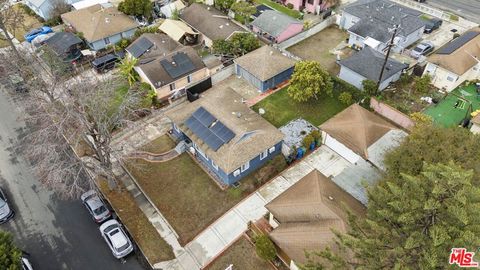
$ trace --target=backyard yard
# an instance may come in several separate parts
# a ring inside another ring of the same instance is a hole
[[[264,118],[275,126],[280,127],[292,120],[298,118],[302,118],[315,125],[318,126],[333,116],[347,107],[347,106],[339,101],[335,90],[333,97],[322,95],[317,99],[312,99],[306,102],[294,102],[287,93],[287,88],[284,88],[262,100],[251,108],[257,112],[262,107],[266,112],[263,116]]]
[[[159,163],[152,163],[138,159],[130,159],[126,165],[138,183],[179,235],[179,240],[182,245],[186,244],[228,210],[261,185],[286,167],[286,164],[282,156],[280,161],[274,159],[262,168],[243,179],[239,187],[222,191],[214,181],[192,158],[189,154],[185,153],[171,160]],[[162,153],[174,147],[173,141],[164,134],[141,149],[153,153]]]
[[[33,29],[39,27],[43,25],[38,19],[33,16],[29,15],[21,8],[19,4],[10,7],[10,12],[14,13],[19,15],[14,17],[19,18],[15,21],[7,21],[6,23],[10,33],[15,36],[15,38],[21,42],[25,41],[24,34]]]
[[[289,9],[289,8],[283,5],[270,0],[253,0],[258,4],[262,4],[270,7],[274,9],[287,15],[297,19],[301,19],[303,16],[303,14],[302,13],[298,11],[293,9]]]
[[[242,237],[237,241],[215,260],[204,269],[207,270],[225,270],[229,265],[233,264],[233,269],[246,270],[263,270],[274,269],[271,265],[256,255],[255,248],[245,237]]]
[[[348,37],[347,33],[335,26],[331,26],[312,36],[291,47],[287,48],[288,51],[301,58],[307,60],[313,60],[318,62],[333,75],[338,75],[340,68],[336,62],[336,55],[332,54],[330,51],[335,48]],[[351,49],[346,48],[341,51],[342,55],[341,54],[342,59],[351,54]]]

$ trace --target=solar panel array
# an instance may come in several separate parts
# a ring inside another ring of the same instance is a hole
[[[142,55],[154,45],[151,41],[144,37],[141,38],[133,43],[128,49],[128,50],[133,57],[138,58]]]
[[[172,62],[167,61],[169,60],[164,59],[160,61],[161,65],[170,76],[171,77],[175,79],[194,70],[195,70],[195,66],[191,60],[186,53],[180,52],[172,56]]]
[[[438,54],[450,54],[452,53],[471,40],[480,34],[480,32],[475,32],[471,31],[473,32],[468,32],[450,42],[436,52]]]
[[[215,117],[202,107],[200,107],[187,119],[185,123],[187,127],[213,150],[216,151],[223,145],[227,143],[235,137],[235,133],[225,126],[222,122],[218,121]]]

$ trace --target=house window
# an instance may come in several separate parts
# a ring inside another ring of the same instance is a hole
[[[104,38],[104,41],[106,45],[110,44],[110,40],[109,37],[105,37],[107,38]]]
[[[249,169],[249,161],[246,162],[246,163],[242,165],[240,169],[241,169],[241,172],[243,172]]]
[[[212,162],[213,169],[214,167],[216,171],[217,169],[218,171],[218,165],[214,163],[213,159]]]
[[[260,155],[260,160],[262,160],[268,156],[268,150],[263,151]]]
[[[235,177],[239,175],[240,175],[240,170],[238,169],[233,172],[233,176]]]
[[[190,83],[191,83],[193,79],[192,76],[193,75],[188,75],[187,78],[187,82]]]
[[[275,146],[272,147],[268,150],[270,154],[274,152],[275,150]]]
[[[455,81],[455,79],[453,77],[449,76],[447,76],[447,80],[451,82]]]

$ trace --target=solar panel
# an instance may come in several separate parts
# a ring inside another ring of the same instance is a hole
[[[471,40],[480,34],[480,32],[468,32],[448,43],[443,47],[436,52],[438,54],[450,54],[452,53]]]
[[[175,79],[194,70],[195,70],[195,66],[191,60],[186,53],[180,52],[179,52],[172,57],[172,62],[170,62],[165,59],[161,60],[160,62],[162,66],[165,70],[170,76],[171,77]]]
[[[199,107],[193,114],[194,117],[201,122],[204,126],[209,127],[216,119],[216,118],[202,107]]]
[[[128,50],[132,55],[133,57],[138,58],[142,55],[154,45],[151,41],[144,37],[142,37],[133,43],[128,49]]]
[[[224,143],[221,139],[216,136],[215,134],[211,133],[211,135],[205,138],[205,142],[212,150],[217,151]]]
[[[187,119],[186,123],[185,123],[190,130],[195,134],[198,134],[200,131],[201,130],[205,128],[196,118],[192,117],[188,118],[190,119]]]
[[[235,133],[234,133],[221,122],[219,120],[211,129],[224,143],[228,143],[229,141],[235,137]]]

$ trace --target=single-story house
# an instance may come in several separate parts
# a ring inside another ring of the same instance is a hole
[[[58,0],[25,0],[25,4],[39,16],[46,20],[51,18],[54,14],[52,14],[53,11]],[[81,0],[64,0],[64,2],[71,5]]]
[[[393,51],[400,52],[417,41],[422,37],[426,22],[420,19],[421,12],[393,2],[386,0],[369,0],[354,2],[345,7],[342,14],[339,25],[341,29],[345,29],[350,33],[348,44],[354,46],[362,48],[367,45],[379,51],[383,50],[391,39],[392,35],[390,31],[395,25],[400,25],[396,37],[396,44],[393,48]]]
[[[180,19],[185,22],[198,32],[202,34],[199,41],[208,47],[212,46],[214,40],[228,40],[234,33],[241,32],[247,32],[246,30],[237,24],[227,16],[215,8],[198,3],[193,3],[181,12]]]
[[[97,50],[104,49],[106,46],[115,44],[123,38],[132,38],[139,25],[131,18],[110,5],[108,6],[98,4],[85,8],[69,12],[61,15],[62,19],[66,25],[75,31],[83,34],[84,39],[87,41],[87,45],[93,50]]]
[[[471,126],[470,130],[471,132],[476,134],[480,134],[480,114],[479,112],[476,116],[471,119],[472,126]]]
[[[275,43],[279,43],[303,31],[303,23],[285,14],[279,12],[275,10],[266,10],[260,14],[251,24],[253,32]]]
[[[82,0],[72,4],[72,6],[75,10],[79,10],[85,8],[98,4],[104,4],[102,5],[109,3],[109,0]]]
[[[335,241],[336,237],[333,231],[346,233],[348,229],[348,217],[347,210],[353,214],[360,217],[364,216],[366,211],[364,206],[319,171],[315,169],[266,205],[269,212],[269,223],[274,229],[268,234],[279,250],[278,254],[280,259],[291,269],[298,270],[298,265],[307,263],[306,252],[321,251],[328,247],[334,252],[338,251]]]
[[[205,65],[194,49],[190,47],[181,46],[168,54],[157,57],[142,58],[134,68],[139,75],[141,80],[149,84],[156,91],[157,99],[161,100],[174,99],[178,98],[186,94],[185,87],[192,85],[209,77],[209,70]]]
[[[71,62],[76,60],[80,58],[82,54],[81,53],[81,48],[84,42],[78,37],[72,33],[68,32],[56,32],[44,42],[44,46],[48,47],[53,53],[65,62]]]
[[[244,55],[234,60],[235,66],[235,71],[238,76],[240,76],[258,89],[259,91],[263,92],[269,89],[275,88],[282,83],[289,80],[293,72],[296,61],[293,59],[284,55],[278,50],[272,47],[266,45],[262,47]]]
[[[424,74],[429,74],[432,78],[432,84],[438,88],[450,91],[454,89],[465,81],[470,80],[480,79],[480,28],[477,27],[456,38],[443,46],[432,55],[427,58],[427,64],[424,71]]]
[[[172,39],[167,35],[162,33],[161,34],[153,33],[144,33],[138,38],[134,41],[125,49],[128,57],[139,59],[153,58],[165,56],[170,53],[181,47],[182,45],[176,41]]]
[[[169,19],[165,19],[163,23],[160,25],[159,30],[168,35],[168,36],[184,45],[192,45],[197,43],[198,38],[199,34],[182,21]]]
[[[363,90],[362,82],[367,79],[376,82],[378,81],[385,58],[385,55],[382,54],[369,47],[366,47],[355,53],[349,57],[341,60],[338,62],[341,68],[338,77],[344,80],[358,88]],[[391,58],[389,58],[385,67],[380,84],[379,90],[383,90],[391,83],[396,81],[400,78],[402,71],[409,66],[399,62]]]
[[[392,124],[378,115],[369,111],[357,104],[353,104],[324,123],[320,127],[324,144],[339,154],[352,164],[362,159],[371,163],[380,169],[384,170],[384,165],[383,161],[385,152],[398,146],[407,135],[407,133]]]
[[[176,10],[176,12],[179,12],[185,8],[186,7],[184,3],[180,0],[177,0],[177,1],[169,3],[165,5],[160,8],[161,13],[165,15],[166,18],[171,18]]]
[[[182,140],[186,140],[190,144],[189,148],[195,155],[203,166],[213,175],[216,180],[225,185],[232,185],[256,170],[281,152],[283,134],[267,121],[242,102],[242,96],[229,87],[225,88],[215,86],[202,94],[200,98],[190,103],[184,103],[165,113],[173,121],[173,135]]]
[[[332,6],[332,1],[322,0],[286,0],[285,5],[291,4],[293,5],[293,9],[305,12],[316,14],[318,14],[324,11]]]

